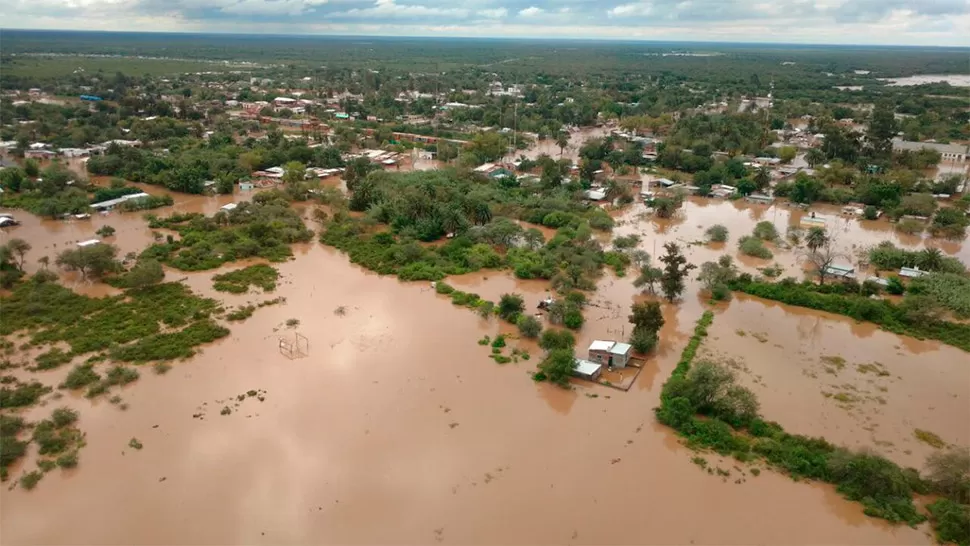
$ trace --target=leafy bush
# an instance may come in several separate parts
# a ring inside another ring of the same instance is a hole
[[[769,249],[765,247],[761,239],[751,236],[745,236],[740,239],[739,244],[740,253],[753,257],[765,259],[771,259],[774,255]]]
[[[78,389],[100,380],[102,377],[93,370],[93,364],[89,363],[85,363],[76,366],[70,371],[61,387],[74,390]]]
[[[538,337],[542,330],[542,324],[538,319],[530,315],[521,315],[516,322],[520,333],[523,337],[533,339]]]
[[[918,267],[924,271],[952,273],[966,273],[966,266],[957,258],[945,256],[937,249],[926,249],[919,251],[910,251],[898,248],[889,241],[884,241],[869,251],[869,260],[873,266],[881,270],[897,270],[903,267]]]
[[[768,221],[761,221],[756,224],[752,234],[756,238],[767,241],[773,241],[778,239],[779,235],[777,230],[773,223]]]
[[[274,267],[264,264],[257,264],[223,274],[213,276],[214,290],[238,294],[248,292],[250,286],[256,286],[267,292],[272,292],[276,287],[276,283],[279,277],[279,272]]]
[[[905,292],[906,288],[898,276],[892,276],[887,279],[887,283],[886,288],[887,292],[894,295],[901,295]]]
[[[938,499],[927,506],[936,532],[937,539],[942,543],[954,543],[960,546],[970,546],[970,506],[957,503],[949,499]]]
[[[709,242],[723,243],[727,241],[729,233],[727,228],[724,225],[716,224],[710,227],[704,232]]]
[[[498,314],[502,319],[515,324],[524,309],[524,301],[521,295],[517,294],[502,294],[498,304]]]
[[[539,343],[540,347],[547,351],[559,349],[572,349],[575,345],[575,338],[572,333],[567,330],[547,329],[542,332]]]
[[[933,273],[912,280],[909,287],[910,294],[925,294],[932,297],[943,306],[952,311],[960,318],[970,318],[970,280],[967,276],[951,273]]]

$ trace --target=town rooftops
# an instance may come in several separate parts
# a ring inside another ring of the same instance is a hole
[[[589,347],[588,351],[600,351],[609,352],[616,343],[617,342],[612,341],[602,340],[594,340]]]
[[[677,184],[675,181],[665,178],[661,178],[656,181],[662,186],[667,187],[673,186]]]

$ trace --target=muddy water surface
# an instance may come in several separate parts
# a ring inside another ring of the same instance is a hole
[[[647,543],[910,544],[930,542],[923,532],[870,519],[827,487],[799,484],[768,471],[739,485],[701,473],[668,430],[656,425],[652,414],[663,378],[669,374],[696,316],[697,305],[667,306],[668,322],[653,375],[641,374],[641,387],[622,394],[599,386],[567,391],[528,380],[534,361],[498,366],[474,340],[498,331],[497,325],[451,304],[424,283],[404,284],[361,271],[332,250],[310,244],[297,251],[298,258],[279,267],[285,278],[276,294],[287,297],[287,305],[262,308],[249,320],[233,327],[232,335],[160,377],[144,369],[141,380],[120,392],[131,407],[125,413],[106,403],[64,398],[82,412],[80,424],[88,435],[78,471],[50,473],[35,491],[3,490],[1,518],[4,544],[277,543]],[[461,278],[453,282],[490,298],[511,288],[537,299],[545,290],[495,273],[487,279]],[[636,294],[624,279],[604,278],[602,296],[625,310]],[[291,337],[296,330],[309,337],[309,357],[290,361],[278,352],[279,339]],[[607,309],[582,332],[583,341],[621,326],[625,319]],[[264,403],[249,397],[237,406],[228,399],[251,389],[266,390]],[[204,275],[192,275],[187,282],[205,294],[209,290]],[[230,304],[263,299],[264,295],[221,296]],[[138,452],[126,446],[134,436],[146,446]],[[283,326],[290,317],[302,321],[294,331]],[[40,418],[49,410],[35,407],[28,417]],[[231,415],[219,415],[222,406],[232,406]]]
[[[176,274],[198,292],[235,306],[283,295],[287,304],[261,308],[246,322],[231,325],[232,334],[161,377],[144,368],[141,380],[119,392],[131,408],[69,396],[61,401],[79,409],[87,441],[77,471],[52,471],[32,493],[16,488],[0,492],[3,544],[398,543],[673,544],[919,544],[933,542],[922,530],[891,526],[867,517],[827,486],[798,483],[768,470],[755,478],[732,462],[708,458],[733,473],[727,480],[703,473],[669,430],[655,424],[652,408],[706,302],[693,280],[681,304],[665,304],[661,343],[628,393],[580,383],[570,392],[528,379],[540,355],[532,342],[511,341],[532,354],[532,360],[498,366],[475,340],[514,329],[455,306],[425,283],[402,283],[361,270],[336,251],[313,244],[295,246],[295,259],[279,266],[283,279],[276,293],[228,295],[211,291],[211,273]],[[726,358],[744,359],[742,375],[762,399],[763,413],[795,431],[828,436],[847,445],[873,445],[902,463],[918,465],[928,448],[905,437],[916,427],[929,429],[956,445],[970,442],[957,419],[967,399],[965,353],[876,331],[872,327],[739,297],[719,308],[707,349]],[[685,247],[690,261],[697,264],[735,250],[737,238],[763,219],[774,221],[781,231],[798,217],[788,209],[692,199],[678,218],[664,221],[641,216],[642,204],[620,215],[616,234],[642,233],[641,248],[659,256],[664,241],[698,241],[709,224],[723,223],[731,230],[731,240],[721,248],[701,244]],[[577,336],[580,354],[593,338],[621,339],[628,335],[629,304],[652,297],[632,288],[632,278],[606,274],[585,313],[587,322]],[[545,283],[517,281],[506,272],[484,272],[448,279],[448,283],[496,302],[505,291],[522,293],[530,310],[548,293]],[[83,229],[32,219],[19,229],[38,248],[59,248],[87,235]],[[107,220],[134,251],[149,243],[150,232],[138,215],[113,214]],[[850,384],[874,398],[845,411],[819,392]],[[279,354],[280,339],[292,341],[297,331],[308,338],[310,355],[293,361]],[[847,363],[837,376],[821,370],[815,355],[842,354]],[[199,198],[199,203],[179,202],[181,209],[213,213],[225,198]],[[878,238],[861,227],[848,227],[846,247]],[[857,365],[876,360],[890,375],[859,372]],[[800,271],[790,252],[780,252],[777,260],[791,272]],[[253,388],[266,391],[265,400],[232,398]],[[27,418],[46,417],[50,408],[32,408]],[[133,436],[146,446],[139,452],[126,447]],[[55,384],[61,371],[40,378]]]

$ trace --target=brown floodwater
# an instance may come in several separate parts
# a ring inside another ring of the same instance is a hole
[[[45,417],[53,404],[79,408],[87,442],[77,470],[50,472],[33,492],[4,488],[0,495],[3,544],[427,543],[642,544],[930,544],[927,532],[869,518],[827,485],[800,483],[768,470],[757,477],[709,454],[708,461],[732,472],[728,479],[708,475],[691,462],[692,453],[653,418],[660,391],[707,302],[692,279],[683,302],[663,305],[666,321],[658,348],[628,393],[579,382],[569,391],[529,380],[540,355],[533,342],[513,340],[509,344],[529,351],[533,359],[499,366],[476,340],[514,329],[453,305],[425,282],[403,283],[362,270],[336,251],[313,243],[294,247],[295,259],[279,265],[282,280],[275,293],[232,295],[211,291],[211,273],[167,273],[230,307],[283,296],[287,303],[261,308],[248,321],[231,324],[232,334],[161,376],[144,367],[140,381],[119,390],[129,409],[72,395],[25,413],[30,420]],[[873,445],[902,463],[918,465],[927,448],[903,437],[922,427],[957,445],[970,443],[957,418],[966,415],[966,352],[888,334],[835,317],[740,297],[720,307],[705,350],[743,361],[742,379],[757,390],[765,416],[801,433],[822,434],[846,445]],[[791,219],[787,208],[760,210],[741,204],[690,200],[684,217],[668,222],[640,216],[639,205],[622,215],[616,234],[643,233],[641,248],[659,255],[663,241],[698,241],[708,224],[724,223],[732,238],[721,250],[697,244],[685,248],[690,261],[699,263],[736,250],[736,239],[762,218],[777,222],[781,232]],[[630,304],[652,297],[632,288],[632,277],[609,274],[601,279],[577,338],[581,353],[592,339],[625,339]],[[450,278],[448,283],[496,302],[505,291],[522,293],[530,310],[548,293],[546,282],[516,280],[507,273],[490,271]],[[19,234],[46,253],[87,236],[86,228],[19,215]],[[845,411],[820,394],[830,383],[855,385],[887,400],[885,405],[869,400]],[[151,234],[139,216],[112,214],[103,220],[118,229],[119,246],[146,245]],[[279,343],[297,332],[309,338],[309,356],[292,361],[280,354]],[[848,362],[838,376],[825,373],[815,355],[841,354]],[[851,228],[841,244],[866,244],[885,233]],[[201,198],[176,206],[212,213],[225,198]],[[862,374],[855,366],[878,361],[891,375]],[[255,388],[266,391],[264,402],[230,399]],[[38,374],[44,382],[57,383],[66,369]],[[788,269],[800,268],[786,251],[778,258]],[[133,436],[145,445],[141,451],[127,447]],[[33,467],[30,457],[12,475]]]

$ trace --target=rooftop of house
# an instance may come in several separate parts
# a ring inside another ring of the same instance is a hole
[[[589,347],[588,351],[610,351],[617,343],[613,341],[603,340],[594,340]]]

